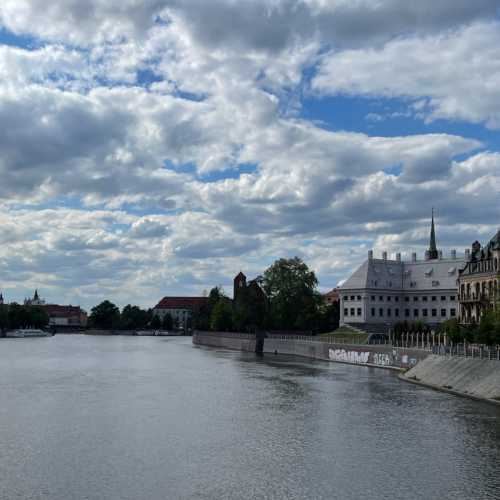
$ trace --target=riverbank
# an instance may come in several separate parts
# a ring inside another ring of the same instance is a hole
[[[396,370],[405,370],[412,367],[429,355],[428,351],[416,349],[400,348],[384,345],[368,345],[332,343],[319,340],[314,337],[271,336],[265,339],[263,352],[267,354],[281,354],[298,356],[312,359]],[[223,332],[195,332],[193,334],[193,344],[237,350],[248,352],[255,352],[255,336],[251,335]]]
[[[399,377],[406,381],[452,394],[500,405],[500,362],[496,360],[476,359],[457,357],[448,357],[436,355],[430,355]]]
[[[320,341],[312,337],[268,337],[264,343],[264,354],[285,354],[320,360],[396,370],[402,373],[398,376],[401,380],[455,395],[500,405],[500,361],[435,355],[425,350],[417,349],[396,348],[384,345],[362,345],[338,344]],[[250,352],[255,352],[255,337],[251,335],[222,332],[193,332],[193,344]]]

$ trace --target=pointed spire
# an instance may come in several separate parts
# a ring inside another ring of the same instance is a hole
[[[429,255],[429,259],[437,259],[439,256],[436,244],[435,230],[434,217],[434,208],[432,208],[432,216],[431,229],[430,238]]]

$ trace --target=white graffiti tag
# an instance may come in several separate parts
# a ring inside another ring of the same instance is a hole
[[[347,351],[343,349],[329,349],[329,358],[333,361],[339,361],[352,363],[359,364],[364,364],[368,363],[369,359],[369,352]]]
[[[391,365],[391,357],[387,354],[379,353],[375,353],[373,356],[373,363],[377,365],[383,366],[387,366]]]

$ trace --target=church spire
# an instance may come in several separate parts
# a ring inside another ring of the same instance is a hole
[[[435,230],[434,217],[434,208],[432,208],[432,216],[431,229],[430,238],[429,255],[429,259],[437,259],[439,256],[436,244]]]

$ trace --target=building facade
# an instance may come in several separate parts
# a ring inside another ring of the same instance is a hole
[[[163,321],[164,317],[169,313],[175,324],[178,328],[187,328],[194,313],[204,306],[208,303],[208,297],[164,297],[153,309],[153,315],[158,316]]]
[[[485,311],[497,306],[500,299],[500,231],[498,231],[485,247],[481,247],[480,243],[476,240],[472,245],[471,251],[467,251],[467,261],[464,269],[460,271],[459,280],[460,319],[462,323],[469,324],[478,322]]]
[[[415,252],[410,261],[403,261],[399,252],[394,260],[389,260],[385,251],[381,260],[373,257],[373,252],[369,251],[367,259],[340,288],[340,325],[350,325],[369,330],[375,325],[380,331],[386,331],[395,323],[402,321],[420,321],[432,327],[446,320],[459,317],[458,282],[459,273],[465,266],[465,259],[457,257],[456,251],[452,251],[449,257],[443,257],[442,252],[437,250],[435,234],[434,217],[432,217],[430,244],[424,259],[418,260]]]

